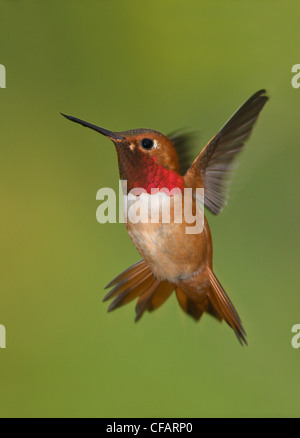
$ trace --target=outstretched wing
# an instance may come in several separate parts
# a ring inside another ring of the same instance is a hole
[[[249,137],[260,112],[264,106],[268,99],[265,90],[260,90],[247,100],[234,114],[218,133],[205,147],[194,161],[184,177],[186,185],[191,188],[204,187],[204,201],[205,205],[212,213],[217,214],[221,211],[226,204],[228,183],[231,172],[234,168],[236,156],[243,148],[246,141]]]
[[[193,146],[195,142],[196,137],[196,133],[190,132],[184,132],[183,130],[175,131],[168,135],[168,137],[172,142],[176,150],[178,157],[179,163],[179,167],[180,167],[179,171],[182,176],[186,173],[190,166],[193,161]]]

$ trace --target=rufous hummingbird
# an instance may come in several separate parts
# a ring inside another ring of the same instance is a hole
[[[130,237],[142,257],[140,261],[123,272],[111,281],[105,288],[112,288],[103,301],[114,298],[108,310],[113,310],[137,298],[136,311],[136,320],[139,320],[145,311],[153,311],[162,305],[175,290],[178,302],[182,309],[198,321],[204,312],[211,314],[220,321],[225,320],[234,331],[241,344],[247,344],[245,332],[237,312],[213,271],[212,239],[208,222],[203,214],[203,228],[201,232],[189,234],[186,231],[187,224],[184,219],[180,222],[175,222],[174,215],[170,215],[170,223],[163,223],[160,216],[159,223],[134,223],[127,221],[126,226]],[[187,170],[181,165],[179,157],[189,141],[188,136],[178,133],[168,136],[151,129],[135,129],[122,132],[112,132],[71,116],[63,115],[70,120],[97,131],[113,141],[117,152],[120,176],[121,180],[127,180],[129,190],[139,187],[145,192],[140,196],[153,197],[153,188],[160,190],[164,188],[171,189],[175,188],[184,196],[185,188],[192,189],[193,210],[197,215],[201,215],[194,189],[204,189],[204,206],[214,214],[219,214],[225,205],[227,198],[228,179],[234,166],[236,157],[243,148],[261,111],[268,99],[265,90],[260,90],[247,100],[234,114],[221,129],[206,145]],[[174,206],[175,195],[170,195],[168,199],[172,210]],[[164,194],[160,201],[165,203],[168,195]]]

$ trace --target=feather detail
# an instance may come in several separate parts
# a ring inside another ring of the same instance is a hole
[[[221,212],[227,202],[228,183],[231,175],[236,165],[235,160],[238,153],[244,148],[244,144],[251,134],[253,126],[257,119],[268,98],[265,94],[265,90],[260,90],[244,103],[222,128],[219,132],[205,147],[194,161],[184,178],[187,187],[204,187],[204,191],[205,205],[212,213],[217,214]]]
[[[222,287],[220,283],[214,274],[211,269],[208,269],[208,273],[211,285],[211,291],[209,294],[209,298],[211,303],[217,312],[227,323],[234,331],[240,343],[243,345],[243,343],[247,345],[246,334],[238,314],[232,303]]]
[[[164,281],[157,284],[150,291],[150,289],[145,293],[139,297],[136,307],[136,316],[135,320],[138,321],[142,316],[145,310],[153,311],[160,307],[170,296],[174,289],[174,285],[166,281]]]
[[[176,289],[176,294],[177,300],[182,310],[191,316],[197,321],[200,319],[204,311],[196,302],[192,300],[178,287]]]
[[[136,298],[139,298],[136,308],[136,321],[140,319],[145,310],[151,311],[156,309],[164,303],[170,295],[174,289],[173,285],[167,281],[161,282],[154,277],[149,267],[143,259],[141,261],[130,267],[120,274],[105,287],[114,287],[104,298],[103,301],[114,298],[107,311],[112,311],[119,307],[128,303]]]
[[[178,157],[180,174],[185,175],[193,160],[193,148],[196,141],[197,137],[196,133],[192,132],[185,132],[182,130],[177,130],[168,135],[168,137],[172,142],[176,150]]]

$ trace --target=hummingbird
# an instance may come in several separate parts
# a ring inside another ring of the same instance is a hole
[[[173,214],[176,194],[180,193],[184,198],[186,189],[192,189],[191,205],[196,217],[202,215],[202,225],[201,232],[188,234],[186,220],[174,222],[174,213],[169,223],[163,222],[160,215],[158,223],[126,221],[127,231],[142,259],[114,278],[106,287],[109,291],[102,301],[114,298],[107,311],[111,311],[136,299],[136,321],[140,319],[145,311],[154,311],[164,304],[174,291],[180,307],[197,322],[205,312],[220,321],[224,320],[233,330],[242,345],[247,345],[246,333],[237,311],[213,271],[213,249],[210,228],[203,210],[199,209],[199,200],[195,194],[196,189],[204,189],[204,207],[215,215],[219,214],[227,204],[229,180],[236,163],[236,158],[243,148],[261,111],[268,99],[265,90],[260,90],[250,97],[233,115],[207,144],[193,161],[187,165],[191,135],[177,131],[167,136],[158,131],[144,128],[118,132],[110,131],[72,116],[61,114],[66,118],[98,132],[113,141],[117,153],[120,178],[127,181],[129,190],[142,187],[143,193],[139,196],[153,200],[157,193],[153,194],[153,189],[159,190],[165,188],[178,190],[174,195],[163,193],[160,199],[162,203],[168,201]]]

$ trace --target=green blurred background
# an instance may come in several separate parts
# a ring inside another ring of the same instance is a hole
[[[1,127],[1,274],[0,321],[7,329],[7,349],[0,349],[0,416],[170,417],[239,416],[299,416],[300,372],[300,350],[291,348],[292,326],[300,321],[299,268],[299,195],[300,89],[291,88],[292,66],[299,62],[299,2],[265,1],[240,2],[163,0],[139,1],[2,1],[0,21],[0,63],[6,67],[7,77],[6,89],[0,89]],[[215,271],[238,310],[248,335],[249,347],[241,348],[230,328],[205,315],[197,325],[179,309],[174,296],[157,312],[145,315],[138,324],[134,324],[134,303],[107,315],[103,287],[116,275],[140,258],[122,224],[99,224],[96,220],[96,191],[102,187],[118,188],[118,172],[115,150],[107,139],[66,121],[59,113],[65,112],[113,130],[148,127],[167,133],[183,126],[200,131],[200,141],[194,151],[195,156],[244,100],[260,88],[266,88],[271,98],[261,115],[235,175],[229,204],[219,218],[207,214],[213,233]]]

